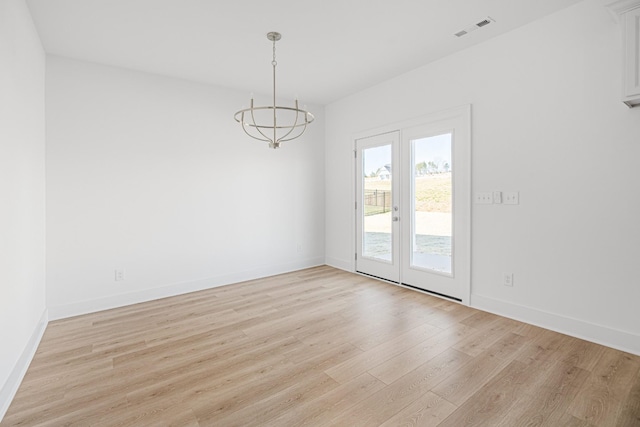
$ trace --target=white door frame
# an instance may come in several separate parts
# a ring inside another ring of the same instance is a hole
[[[465,168],[466,172],[462,178],[465,182],[458,182],[458,187],[464,189],[463,194],[458,190],[456,206],[465,219],[459,219],[458,226],[455,232],[467,242],[461,248],[459,241],[456,247],[456,264],[458,269],[455,273],[461,284],[461,288],[458,293],[461,304],[470,305],[471,281],[471,133],[471,104],[461,106],[438,112],[433,113],[397,123],[390,124],[366,131],[360,132],[353,135],[353,147],[355,153],[357,140],[373,136],[397,131],[401,132],[401,143],[405,142],[403,131],[420,126],[434,124],[442,121],[457,120],[461,127],[456,136],[455,146],[457,151],[455,157],[458,168]],[[356,253],[358,243],[355,231],[357,230],[356,213],[352,218],[352,253]],[[355,160],[353,164],[352,200],[354,207],[356,200],[356,179],[358,179]],[[354,255],[351,271],[356,272],[356,263]],[[431,294],[435,294],[426,290],[416,289]],[[435,296],[442,296],[436,292]],[[407,216],[406,212],[400,214]],[[402,271],[400,280],[402,284]]]

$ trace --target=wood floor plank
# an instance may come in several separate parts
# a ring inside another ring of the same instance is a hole
[[[458,406],[463,404],[499,372],[509,364],[513,355],[519,351],[524,343],[524,337],[516,334],[510,333],[476,357],[472,358],[470,361],[433,388],[433,392],[453,403]]]
[[[270,422],[271,425],[292,426],[311,426],[322,425],[328,423],[340,414],[374,393],[384,388],[385,384],[368,374],[364,373],[350,381],[339,385],[326,393],[298,406],[292,410],[285,412],[278,417]]]
[[[488,328],[501,318],[501,317],[491,313],[479,311],[468,317],[459,322],[461,323],[475,328],[481,330]]]
[[[562,352],[561,361],[588,371],[593,371],[596,365],[608,348],[603,346],[575,338],[571,345],[566,346]]]
[[[469,360],[470,356],[450,348],[424,364],[348,410],[329,423],[334,426],[364,426],[379,425],[388,420],[409,405],[419,399],[445,378]]]
[[[50,322],[21,385],[0,426],[187,426],[191,427],[248,425],[288,426],[464,426],[468,425],[573,427],[640,426],[640,357],[463,306],[451,301],[326,266],[318,267]]]
[[[304,382],[294,384],[282,390],[271,393],[261,400],[255,401],[232,413],[222,417],[215,419],[215,425],[221,425],[229,427],[243,427],[273,425],[272,419],[276,418],[283,413],[294,411],[296,406],[303,405],[314,398],[334,390],[339,384],[322,372],[307,373],[308,377]],[[204,419],[198,416],[199,423],[205,422],[210,423],[212,419]]]
[[[452,347],[458,350],[465,353],[473,357],[477,356],[503,337],[510,332],[516,322],[509,319],[502,318],[498,318],[491,322],[486,324],[475,333],[465,338]]]
[[[496,426],[501,427],[526,426],[536,425],[559,426],[569,406],[588,378],[590,372],[564,362],[553,362],[540,373],[541,380],[534,381],[535,385],[522,394],[520,398],[509,412],[505,414]]]
[[[626,398],[626,399],[622,407],[621,420],[620,426],[627,427],[640,426],[640,370],[639,370],[632,387]]]
[[[517,361],[513,361],[497,374],[463,404],[459,407],[438,426],[445,427],[478,426],[495,426],[508,413],[518,399],[526,390],[530,383],[534,381],[536,373],[525,364]]]
[[[370,319],[363,319],[361,318],[349,320],[342,318],[342,325],[349,325],[349,328],[343,328],[328,330],[302,338],[303,341],[310,344],[317,344],[323,342],[343,343],[366,339],[368,337],[376,334],[379,328],[386,324],[394,321],[395,317],[385,314],[380,314]],[[344,310],[339,312],[341,318]]]
[[[156,426],[179,427],[201,427],[201,426],[192,410],[187,405],[175,406],[165,406],[157,405],[157,407],[149,407],[147,410],[139,409],[135,411],[122,411],[116,416],[110,414],[96,421],[91,420],[91,427],[111,427],[120,425],[125,426]]]
[[[427,323],[442,328],[457,327],[460,323],[462,321],[470,317],[476,313],[475,311],[471,310],[464,306],[456,304],[446,301],[446,303],[451,305],[441,305],[434,308],[438,309],[432,313],[426,320]]]
[[[400,322],[385,322],[381,324],[370,333],[357,337],[353,338],[349,341],[364,351],[372,350],[380,345],[387,343],[406,333],[410,334],[417,328],[422,328],[429,327],[428,332],[425,333],[425,337],[440,330],[440,329],[431,325],[425,325],[419,318],[414,318],[409,320]]]
[[[512,332],[521,335],[530,339],[534,339],[546,330],[534,325],[518,322],[520,324],[514,328]]]
[[[289,364],[278,369],[269,370],[263,369],[251,376],[238,379],[232,383],[222,382],[220,388],[212,390],[210,386],[189,391],[184,394],[186,400],[190,401],[200,423],[220,425],[220,420],[247,406],[248,401],[252,404],[259,402],[289,387],[294,384],[298,385],[307,383],[316,384],[318,381],[325,385],[337,386],[337,383],[323,372],[327,364],[340,362],[343,357],[349,357],[353,355],[350,351],[345,349],[345,346],[328,350],[298,364]],[[355,347],[351,346],[352,350],[359,351]]]
[[[465,337],[473,333],[474,329],[465,325],[461,325],[457,328],[451,328],[443,330],[421,342],[377,365],[368,370],[370,373],[387,384],[390,384],[407,374],[416,369],[427,361],[432,359],[453,346]]]
[[[526,348],[517,356],[517,360],[530,365],[535,366],[543,364],[549,360],[558,359],[558,353],[561,348],[566,345],[567,337],[552,331],[544,330],[532,340],[526,344]]]
[[[394,338],[389,341],[333,367],[327,370],[327,374],[340,383],[345,383],[353,379],[363,373],[379,365],[395,355],[405,351],[408,347],[413,345],[417,341],[426,340],[431,336],[437,333],[439,329],[430,325],[423,325]]]
[[[622,409],[633,387],[640,368],[640,358],[608,348],[597,363],[588,379],[588,386],[582,389],[572,403],[567,412],[580,419],[588,422],[597,426],[617,426],[616,416]]]
[[[220,389],[229,384],[233,384],[248,377],[257,380],[275,370],[277,374],[290,369],[294,364],[286,358],[286,354],[291,351],[303,347],[300,342],[290,337],[287,337],[274,341],[264,348],[254,350],[225,359],[207,356],[192,362],[181,363],[169,371],[162,370],[151,372],[151,375],[137,377],[124,383],[129,401],[141,402],[171,395],[176,391],[199,394]]]
[[[557,426],[568,427],[594,427],[594,425],[583,420],[581,420],[567,413],[565,413],[559,421]],[[544,425],[544,427],[556,427],[556,425]]]
[[[427,392],[414,401],[384,423],[380,425],[381,427],[404,426],[427,427],[436,427],[454,411],[457,407],[443,398],[431,392]]]

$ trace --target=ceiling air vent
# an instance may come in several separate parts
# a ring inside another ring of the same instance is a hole
[[[487,25],[491,23],[491,22],[495,22],[491,17],[487,17],[487,18],[476,23],[454,34],[457,37],[461,37],[469,33]]]

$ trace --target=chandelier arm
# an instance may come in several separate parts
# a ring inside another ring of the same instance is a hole
[[[274,141],[264,134],[258,125],[255,119],[253,104],[253,98],[251,101],[251,106],[250,110],[253,123],[253,127],[264,137],[266,142],[268,142],[273,143]],[[261,140],[260,138],[253,138]],[[275,130],[274,128],[274,132],[275,134]]]
[[[296,99],[295,104],[295,108],[296,114],[294,123],[290,127],[289,131],[280,137],[278,141],[284,141],[291,140],[289,139],[285,139],[296,129],[300,113],[300,111],[298,108],[298,102]],[[291,139],[295,139],[296,137],[292,138]]]
[[[308,123],[310,123],[311,122],[306,122],[304,125],[304,126],[300,132],[300,133],[295,136],[291,138],[285,139],[281,139],[280,142],[285,142],[301,137],[305,132],[307,128]]]
[[[309,113],[305,110],[299,110],[305,113],[305,122],[297,126],[297,127],[302,126],[304,126],[303,127],[299,134],[291,138],[285,139],[281,139],[281,142],[284,142],[292,140],[302,136],[306,131],[307,127],[309,123],[312,123],[315,118],[311,113]],[[311,120],[308,120],[309,115],[311,118]]]
[[[252,138],[261,141],[266,142],[270,142],[270,140],[257,137],[258,136],[253,135],[249,132],[247,130],[245,124],[244,125],[243,123],[242,128],[247,135]]]
[[[243,131],[245,132],[245,134],[252,138],[260,141],[269,142],[269,140],[260,138],[252,134],[247,130],[247,126],[251,127],[251,125],[250,124],[245,122],[244,119],[245,110],[243,110],[238,113],[236,113],[236,115],[241,114],[241,120],[238,120],[236,116],[236,122],[237,120],[241,123]],[[254,122],[254,126],[255,128],[255,124]]]

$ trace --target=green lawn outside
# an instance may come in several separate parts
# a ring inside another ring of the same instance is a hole
[[[416,192],[416,210],[424,212],[451,212],[451,172],[439,174],[429,175],[415,178]],[[382,190],[391,191],[391,180],[381,180],[377,178],[365,178],[365,190]],[[381,210],[381,208],[371,207],[365,206],[365,214],[369,214],[367,209],[372,208],[371,214],[376,209]]]

